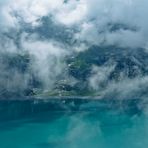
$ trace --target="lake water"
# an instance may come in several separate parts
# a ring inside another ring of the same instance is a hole
[[[135,101],[128,102],[120,104],[120,103],[108,101],[109,102],[89,101],[83,101],[79,100],[75,101],[72,100],[68,101],[44,101],[1,101],[0,106],[0,148],[148,148],[148,119],[146,113],[138,109]]]

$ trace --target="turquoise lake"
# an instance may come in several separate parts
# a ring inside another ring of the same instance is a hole
[[[58,103],[53,102],[49,101],[2,101],[0,104],[0,148],[147,148],[148,146],[148,118],[146,114],[142,111],[138,110],[135,102],[123,103],[119,108],[119,104],[117,102],[113,102],[108,105],[108,102],[90,101],[68,101],[62,100],[64,101],[57,101]],[[122,105],[128,105],[128,107],[122,107]],[[66,104],[64,108],[62,104]]]

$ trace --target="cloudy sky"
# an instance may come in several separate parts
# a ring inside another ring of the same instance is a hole
[[[60,0],[53,1],[51,0],[41,0],[43,1],[35,0],[30,1],[28,0],[8,0],[6,1],[1,1],[1,24],[2,28],[8,29],[8,27],[13,27],[17,28],[21,27],[21,21],[29,24],[35,27],[42,24],[41,18],[47,16],[51,16],[52,20],[57,23],[69,27],[77,27],[79,30],[75,36],[78,39],[84,41],[84,40],[95,44],[99,44],[105,41],[106,43],[111,44],[119,44],[122,46],[147,46],[148,31],[147,27],[148,23],[146,16],[148,14],[148,10],[147,8],[148,2],[145,0],[111,0],[110,1],[106,0],[66,0],[68,1]],[[121,25],[116,31],[112,31],[112,27],[116,24],[117,25]]]

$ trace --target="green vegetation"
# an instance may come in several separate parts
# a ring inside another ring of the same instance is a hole
[[[40,97],[56,96],[64,97],[65,96],[69,96],[67,97],[72,96],[96,96],[96,92],[94,91],[86,90],[82,92],[77,92],[73,90],[71,91],[57,90],[50,90],[52,91],[48,91],[40,93],[36,93],[35,96]]]

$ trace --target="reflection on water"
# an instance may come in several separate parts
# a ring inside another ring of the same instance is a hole
[[[123,108],[116,102],[110,106],[107,102],[81,101],[71,101],[67,102],[63,101],[59,101],[59,103],[55,105],[55,103],[51,101],[45,103],[45,101],[38,102],[34,102],[30,101],[21,103],[18,101],[3,102],[3,105],[1,105],[0,110],[6,112],[1,112],[0,115],[1,122],[0,123],[0,148],[80,148],[84,147],[89,148],[117,148],[147,148],[148,144],[147,138],[148,136],[148,118],[143,112],[139,110],[135,102],[126,103],[128,104],[122,103],[127,106]]]

